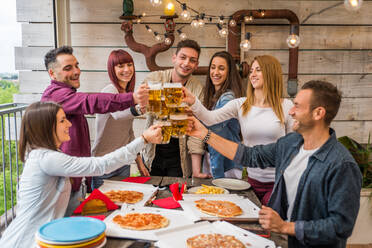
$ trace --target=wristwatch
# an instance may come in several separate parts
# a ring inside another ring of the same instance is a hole
[[[141,109],[140,105],[136,104],[138,105],[135,105],[135,109],[138,114],[139,115],[143,115],[143,113]]]

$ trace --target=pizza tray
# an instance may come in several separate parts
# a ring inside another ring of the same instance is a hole
[[[189,188],[187,191],[187,193],[196,194],[196,193],[198,190],[203,188],[203,186],[194,186],[196,187]],[[222,189],[223,191],[222,195],[223,194],[229,194],[229,191],[224,188],[220,188],[221,187],[212,186],[214,187]],[[220,195],[218,194],[213,194],[216,195]],[[201,195],[200,193],[199,195]]]
[[[224,221],[217,221],[212,223],[205,221],[190,225],[188,225],[183,227],[175,228],[168,230],[160,231],[156,232],[156,236],[158,237],[159,241],[154,244],[160,248],[171,248],[175,247],[180,248],[187,248],[186,241],[189,238],[199,234],[208,234],[217,233],[225,235],[233,235],[249,248],[274,248],[276,247],[274,242],[268,239],[259,236],[253,233],[246,230],[240,228],[229,223]]]
[[[208,195],[189,194],[183,194],[183,200],[179,202],[185,212],[188,212],[189,215],[199,220],[207,220],[211,221],[224,219],[225,220],[232,220],[246,222],[254,222],[258,221],[258,213],[260,208],[253,203],[253,202],[246,198],[244,198],[235,194]],[[202,212],[196,207],[194,202],[201,199],[212,200],[218,200],[229,201],[234,203],[242,209],[243,213],[242,215],[227,218],[225,217],[219,217],[207,214]]]
[[[195,220],[189,217],[186,212],[178,210],[173,210],[157,208],[149,207],[139,207],[130,205],[126,209],[122,210],[117,210],[104,219],[104,221],[107,227],[106,230],[106,236],[110,237],[123,238],[138,239],[149,240],[153,241],[157,240],[155,233],[161,230],[166,230],[186,225],[193,224]],[[117,214],[124,215],[128,213],[135,213],[151,213],[160,214],[169,219],[169,225],[161,229],[147,230],[134,230],[121,228],[119,225],[115,224],[112,220]]]
[[[144,206],[151,202],[153,197],[155,197],[156,194],[158,190],[158,187],[156,187],[150,184],[132,183],[128,182],[116,181],[108,180],[104,180],[104,184],[98,188],[103,193],[107,192],[111,190],[126,190],[142,192],[144,194],[142,200],[136,203],[130,205],[140,206]],[[115,202],[115,204],[122,206],[124,204],[121,202]]]

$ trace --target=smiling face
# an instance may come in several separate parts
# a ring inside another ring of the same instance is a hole
[[[294,121],[293,127],[293,131],[295,131],[301,134],[302,134],[307,131],[312,129],[315,125],[315,121],[313,117],[313,111],[311,108],[311,99],[312,91],[308,89],[303,90],[299,91],[296,97],[293,102],[294,102],[294,106],[290,109],[289,113],[292,117]]]
[[[59,148],[63,142],[69,141],[70,140],[69,129],[72,125],[71,123],[66,117],[65,113],[62,108],[60,108],[57,113],[56,117],[56,121],[55,140],[56,147]]]
[[[264,84],[264,81],[262,71],[260,66],[259,63],[255,60],[252,64],[250,71],[249,77],[250,81],[251,84],[254,89],[262,89]]]
[[[128,63],[118,64],[114,66],[115,74],[118,79],[119,83],[123,89],[125,89],[128,82],[132,79],[134,72],[134,67],[132,62]]]
[[[212,82],[214,86],[216,91],[218,91],[222,86],[224,82],[225,82],[229,72],[229,70],[227,62],[224,58],[220,57],[214,57],[211,63],[210,68],[210,77]]]
[[[56,61],[48,71],[49,74],[52,79],[57,81],[62,82],[77,89],[78,88],[80,87],[80,71],[79,64],[75,57],[75,56],[68,54],[61,54],[56,57]]]
[[[187,47],[182,47],[178,52],[178,53],[173,55],[172,60],[174,64],[174,70],[178,77],[182,79],[184,79],[190,77],[193,72],[197,69],[198,63],[198,59],[199,55],[197,51],[195,49]]]

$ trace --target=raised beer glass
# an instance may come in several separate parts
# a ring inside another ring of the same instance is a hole
[[[182,84],[180,83],[165,83],[163,86],[164,90],[165,102],[168,108],[169,107],[175,107],[180,105],[182,101],[182,95],[183,97],[182,88]]]
[[[179,137],[177,138],[183,137],[185,136],[188,123],[187,114],[170,114],[169,118],[172,124],[172,137]]]
[[[172,133],[172,123],[170,121],[162,120],[156,120],[155,119],[154,124],[159,124],[163,127],[161,127],[162,133],[162,140],[161,144],[167,144],[171,141],[170,140]]]
[[[160,114],[161,105],[162,89],[162,84],[159,82],[148,82],[149,90],[149,103],[147,107],[147,112],[155,114]]]

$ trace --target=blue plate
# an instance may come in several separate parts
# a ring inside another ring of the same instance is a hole
[[[58,219],[45,224],[39,228],[38,234],[42,239],[51,241],[60,242],[70,242],[83,241],[91,239],[103,233],[106,229],[105,223],[97,219],[85,217],[68,217],[64,218]]]

